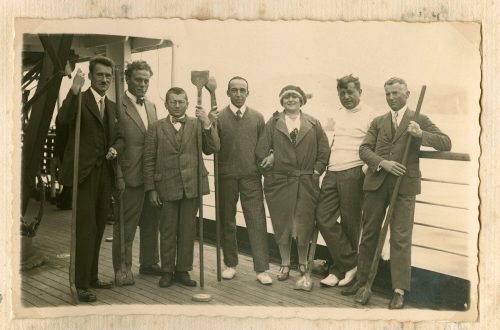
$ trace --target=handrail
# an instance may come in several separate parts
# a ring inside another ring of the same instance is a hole
[[[445,160],[464,161],[470,161],[470,155],[467,153],[457,153],[453,152],[437,151],[420,151],[420,158],[435,159]]]

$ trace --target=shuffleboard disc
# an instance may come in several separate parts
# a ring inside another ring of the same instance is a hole
[[[192,300],[194,301],[201,302],[207,302],[212,300],[212,296],[209,294],[200,293],[192,296]]]

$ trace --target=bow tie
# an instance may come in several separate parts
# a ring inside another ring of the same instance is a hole
[[[145,104],[144,103],[144,98],[137,98],[136,100],[136,104],[141,105]]]
[[[172,124],[181,123],[181,124],[186,122],[186,117],[180,118],[178,118],[171,116],[171,120]]]

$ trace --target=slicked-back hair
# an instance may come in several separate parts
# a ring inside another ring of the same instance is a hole
[[[139,61],[134,61],[128,64],[126,69],[125,72],[126,77],[129,78],[131,77],[134,70],[147,70],[150,74],[151,77],[153,74],[153,72],[150,66],[147,62],[142,60],[137,60]]]
[[[391,78],[387,80],[384,84],[384,87],[390,85],[392,85],[398,83],[404,85],[407,90],[407,85],[405,81],[401,78],[397,77],[391,77]]]
[[[235,76],[231,78],[228,82],[227,91],[229,91],[230,87],[230,85],[231,81],[236,80],[241,80],[245,81],[245,82],[247,86],[247,93],[249,90],[249,86],[248,81],[244,78],[240,76]]]
[[[111,67],[112,71],[113,74],[114,72],[114,63],[110,58],[102,56],[96,56],[92,58],[91,58],[89,62],[89,72],[92,74],[97,63],[108,67]]]
[[[361,91],[361,87],[360,83],[359,78],[354,76],[351,74],[348,75],[337,79],[337,90],[343,89],[347,89],[349,83],[353,83],[358,91]]]
[[[179,87],[172,87],[167,91],[165,101],[167,102],[169,101],[169,97],[171,94],[178,95],[184,94],[186,99],[186,102],[188,102],[188,98],[187,94],[184,89],[183,89]]]

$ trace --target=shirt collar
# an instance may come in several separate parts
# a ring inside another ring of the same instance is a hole
[[[346,111],[351,113],[355,113],[361,110],[362,110],[363,106],[363,103],[360,101],[356,107],[352,109],[348,109],[344,107],[342,108]]]
[[[396,111],[395,111],[391,109],[391,114],[393,118],[394,118],[394,117],[396,113],[397,112],[398,114],[398,120],[399,122],[404,115],[407,109],[408,108],[406,104],[402,107],[402,108],[397,111]]]
[[[235,105],[234,106],[231,102],[229,105],[229,107],[234,114],[236,115],[236,113],[239,109],[241,111],[242,115],[245,113],[247,107],[245,103],[241,108],[238,109]]]
[[[102,96],[96,91],[91,87],[90,88],[90,89],[96,101],[97,104],[98,102],[98,105],[103,97],[104,99],[105,100],[106,95]]]
[[[172,118],[175,118],[173,116],[169,114],[168,117],[169,115],[169,119],[172,124]],[[177,119],[181,119],[186,117],[185,113],[183,116],[177,118]]]
[[[125,93],[130,99],[132,102],[132,103],[136,104],[137,100],[136,96],[135,96],[127,90]]]

